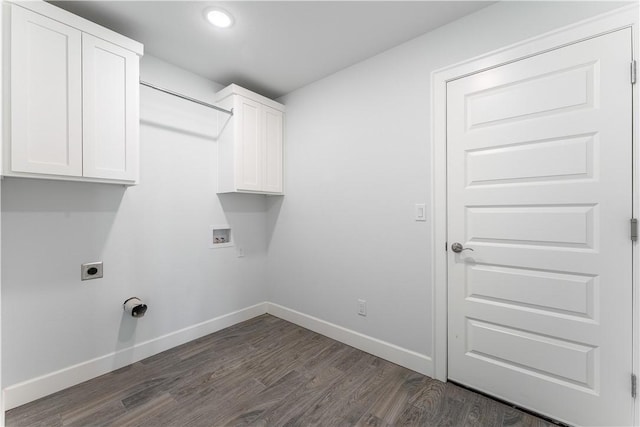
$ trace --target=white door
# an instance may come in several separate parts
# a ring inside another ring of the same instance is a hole
[[[82,34],[83,54],[83,101],[84,105],[83,126],[84,155],[83,168],[85,177],[136,181],[138,176],[139,90],[139,59],[135,53],[87,34]]]
[[[15,172],[28,172],[57,175],[82,176],[82,94],[81,65],[81,31],[12,4],[11,12],[11,170]]]
[[[631,425],[634,403],[630,391],[632,367],[632,246],[629,223],[632,213],[632,127],[630,70],[631,54],[631,29],[624,29],[447,83],[448,268],[448,378],[562,421],[577,425]],[[455,241],[472,250],[451,251]]]

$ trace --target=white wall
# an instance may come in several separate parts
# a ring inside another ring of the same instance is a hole
[[[287,95],[281,100],[287,105],[286,136],[286,196],[282,201],[270,199],[268,266],[270,301],[426,356],[432,355],[432,305],[430,221],[417,223],[413,218],[415,203],[429,202],[431,197],[430,168],[430,74],[435,70],[540,34],[625,4],[600,2],[501,2]],[[356,315],[356,301],[359,297],[368,301],[368,317]]]
[[[141,91],[141,184],[126,189],[118,185],[95,184],[7,178],[2,181],[2,380],[5,387],[100,357],[265,301],[266,205],[264,198],[244,195],[216,196],[216,114],[213,110],[143,87]],[[210,102],[220,86],[146,55],[141,63],[141,79]],[[235,248],[208,249],[209,226],[226,223],[232,226],[237,241],[244,249],[245,257],[237,258]],[[123,315],[122,304],[130,296],[138,296],[149,304],[146,317],[137,320]],[[104,279],[80,282],[80,263],[99,260],[104,261]],[[118,358],[131,356],[126,352],[106,361],[114,366],[127,362]]]
[[[215,114],[210,110],[143,87],[141,95],[141,184],[135,187],[6,178],[2,183],[2,386],[7,387],[105,356],[113,368],[122,365],[131,354],[123,350],[267,300],[427,356],[431,355],[430,223],[413,221],[413,204],[430,201],[430,73],[434,70],[612,8],[616,3],[537,3],[510,2],[498,4],[287,95],[286,196],[269,198],[250,195],[216,195]],[[210,102],[218,85],[146,55],[141,67],[142,79]],[[208,249],[208,226],[229,222],[246,257],[237,258],[235,249]],[[123,316],[121,303],[130,296],[140,296],[150,305],[147,316],[137,320]],[[80,263],[98,260],[105,262],[105,279],[80,282]],[[369,312],[366,318],[355,315],[357,298],[367,299]]]

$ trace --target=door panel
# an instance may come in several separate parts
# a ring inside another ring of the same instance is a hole
[[[541,117],[545,115],[556,115],[560,113],[581,108],[591,108],[595,107],[594,91],[597,75],[596,69],[597,61],[586,64],[570,66],[566,69],[557,69],[543,74],[512,81],[477,92],[469,96],[467,102],[467,129],[472,129],[484,126],[493,126],[511,121]],[[554,93],[554,97],[538,96],[545,93]],[[526,98],[528,102],[519,102]]]
[[[465,294],[467,300],[476,300],[490,304],[508,306],[525,310],[541,312],[552,315],[560,315],[594,319],[594,303],[596,288],[598,281],[594,276],[500,266],[485,264],[467,265],[468,287]]]
[[[260,104],[244,97],[238,97],[238,100],[241,120],[237,125],[237,131],[239,144],[236,145],[237,152],[235,157],[236,159],[236,182],[238,189],[242,190],[257,191],[261,190],[263,154],[261,143],[261,130],[263,126],[262,120],[260,112],[261,108]]]
[[[524,143],[511,146],[503,146],[496,148],[488,148],[466,151],[467,170],[467,185],[494,185],[516,183],[547,182],[568,179],[586,179],[593,178],[594,168],[593,159],[594,141],[594,135],[580,135],[569,138],[562,138]]]
[[[48,18],[12,4],[11,13],[12,24],[11,39],[11,170],[15,172],[31,172],[45,174],[75,176],[82,176],[82,133],[81,32],[75,29]]]
[[[283,161],[283,113],[270,107],[263,105],[264,113],[264,171],[263,186],[262,190],[266,192],[281,193],[283,190],[283,169],[282,165]]]
[[[632,423],[633,403],[629,390],[632,370],[632,246],[629,236],[629,220],[632,214],[631,87],[628,74],[631,57],[631,31],[625,29],[452,81],[447,84],[447,142],[448,240],[472,249],[458,253],[448,250],[449,378],[562,421],[578,425],[628,425]]]
[[[84,151],[84,176],[89,177],[135,181],[138,176],[138,141],[139,125],[138,98],[139,84],[137,79],[138,73],[138,58],[136,54],[120,47],[87,34],[83,34],[83,83],[84,115],[83,119]]]
[[[467,319],[467,341],[466,350],[470,357],[474,357],[480,360],[547,380],[578,385],[593,392],[594,386],[594,362],[598,349],[592,346],[575,343],[563,339],[559,339],[477,320]]]

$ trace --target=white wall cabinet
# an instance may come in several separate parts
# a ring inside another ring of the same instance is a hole
[[[10,37],[10,101],[8,107],[10,114],[9,138],[5,138],[3,175],[12,176],[135,184],[138,178],[139,122],[139,57],[142,53],[142,45],[44,2],[26,2],[10,5],[11,25],[10,34],[2,34]]]
[[[233,117],[219,112],[218,161],[218,193],[239,192],[265,194],[283,194],[283,178],[284,106],[274,101],[233,84],[218,92],[216,99],[220,107],[233,110]]]

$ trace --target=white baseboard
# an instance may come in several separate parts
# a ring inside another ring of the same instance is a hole
[[[88,380],[136,362],[182,344],[266,313],[268,304],[263,302],[168,334],[85,362],[14,385],[4,389],[4,409],[8,410]]]
[[[267,313],[384,359],[428,376],[433,376],[433,363],[430,357],[360,333],[273,303],[263,302],[165,335],[91,360],[8,387],[3,392],[4,409],[8,410],[115,370],[193,340],[258,316]]]
[[[282,306],[274,303],[267,303],[267,313],[305,328],[356,348],[427,376],[433,376],[433,363],[430,357],[395,345],[354,331]]]

